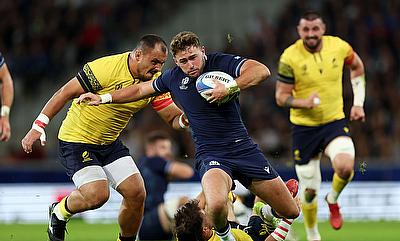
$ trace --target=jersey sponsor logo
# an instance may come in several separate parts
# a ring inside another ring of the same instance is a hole
[[[269,175],[270,173],[270,167],[269,166],[265,166],[264,168],[264,172],[265,170]]]
[[[210,161],[209,164],[209,166],[220,166],[220,163],[217,161]]]
[[[84,151],[82,154],[82,158],[83,158],[82,162],[87,162],[92,160],[90,157],[89,152],[88,151]]]
[[[189,87],[187,86],[189,82],[189,77],[186,77],[181,80],[181,85],[178,87],[182,90],[185,90]]]

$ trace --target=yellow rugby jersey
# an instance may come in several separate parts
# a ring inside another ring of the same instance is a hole
[[[121,104],[110,104],[95,106],[90,106],[83,104],[78,105],[74,99],[61,126],[58,137],[61,140],[69,142],[83,143],[100,145],[109,144],[116,140],[120,133],[134,114],[150,103],[153,103],[153,109],[159,110],[172,103],[171,97],[169,93],[160,96],[148,98],[133,102]],[[85,90],[98,94],[104,94],[141,82],[139,79],[134,79],[129,70],[128,64],[129,52],[113,55],[97,59],[84,65],[83,69],[78,73],[77,77],[80,83]],[[158,77],[160,72],[153,77]]]
[[[233,228],[232,227],[231,232],[234,237],[236,241],[253,241],[251,237],[246,233],[242,230]],[[214,230],[213,229],[213,233],[211,237],[211,238],[208,239],[208,241],[220,241],[220,239],[216,234]]]
[[[293,94],[294,98],[307,99],[313,92],[317,93],[321,101],[320,105],[312,109],[291,108],[290,113],[290,121],[294,124],[308,126],[316,126],[328,123],[345,117],[343,110],[342,85],[343,66],[346,60],[349,64],[355,55],[350,45],[346,42],[338,37],[330,36],[322,36],[322,48],[320,52],[312,53],[306,50],[301,39],[300,39],[286,49],[283,53],[280,58],[278,73],[278,80],[285,83],[294,84]]]

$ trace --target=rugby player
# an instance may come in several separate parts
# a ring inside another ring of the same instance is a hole
[[[350,115],[350,120],[366,121],[363,107],[365,96],[365,79],[363,62],[358,55],[346,41],[334,36],[324,36],[326,28],[320,15],[315,12],[307,12],[300,19],[297,29],[300,39],[286,49],[280,57],[278,80],[276,84],[276,100],[279,106],[290,108],[290,120],[292,124],[293,154],[296,172],[300,183],[302,208],[308,240],[321,240],[317,224],[317,197],[320,187],[321,181],[320,162],[321,154],[325,154],[331,161],[334,171],[331,191],[324,197],[330,209],[330,223],[334,229],[340,229],[343,223],[342,216],[337,202],[339,195],[347,184],[352,180],[354,173],[355,148],[349,132],[343,109],[342,82],[343,66],[349,67],[354,96],[354,100]]]
[[[130,241],[135,240],[143,214],[144,202],[146,195],[143,180],[136,165],[128,150],[118,138],[123,129],[134,114],[150,103],[162,118],[175,128],[181,128],[183,114],[173,102],[168,92],[159,95],[146,98],[131,103],[106,105],[99,107],[80,105],[73,101],[59,131],[59,152],[60,160],[77,188],[73,191],[60,202],[50,205],[48,236],[51,241],[64,241],[66,224],[72,215],[101,207],[109,198],[109,185],[120,193],[123,197],[118,219],[120,230],[119,241]],[[165,41],[157,35],[145,35],[140,40],[133,51],[109,56],[97,59],[84,65],[81,71],[54,94],[44,107],[33,124],[31,129],[22,140],[22,147],[26,153],[32,152],[32,144],[39,139],[45,145],[45,127],[67,102],[85,92],[104,93],[150,80],[159,75],[160,71],[166,60],[168,51]]]
[[[196,168],[201,177],[201,182],[207,205],[206,210],[218,236],[223,240],[235,240],[230,231],[231,227],[227,219],[227,209],[226,205],[228,193],[234,185],[234,178],[239,181],[252,192],[271,206],[276,216],[280,216],[290,219],[296,218],[299,214],[299,210],[284,183],[277,173],[250,137],[241,118],[239,101],[237,97],[223,104],[217,103],[227,96],[260,83],[270,76],[269,69],[263,64],[257,61],[239,56],[221,53],[206,54],[197,35],[192,32],[185,31],[179,33],[171,40],[170,47],[176,67],[166,71],[156,79],[100,96],[92,93],[87,93],[80,96],[79,101],[90,99],[89,104],[95,105],[109,102],[122,103],[145,98],[154,94],[171,92],[176,100],[181,106],[190,123],[192,134],[196,149]],[[215,88],[209,91],[209,100],[204,99],[197,91],[195,84],[198,76],[208,71],[222,71],[236,79],[229,87],[217,82]]]

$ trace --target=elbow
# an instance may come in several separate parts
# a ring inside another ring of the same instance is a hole
[[[275,96],[275,98],[276,102],[279,107],[283,107],[284,105],[284,101],[280,94],[278,92]]]
[[[260,76],[258,83],[260,83],[268,79],[271,75],[271,73],[268,67],[264,65],[263,64],[259,72]]]

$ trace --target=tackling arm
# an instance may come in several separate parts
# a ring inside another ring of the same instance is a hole
[[[184,114],[176,105],[176,104],[172,102],[172,103],[162,109],[157,111],[157,112],[163,120],[169,124],[169,125],[175,129],[184,129],[189,127],[189,123]]]
[[[77,101],[78,104],[82,102],[88,102],[87,105],[96,105],[108,103],[126,103],[135,101],[152,96],[156,92],[152,85],[153,81],[147,81],[137,84],[133,85],[105,94],[101,95],[97,95],[92,93],[85,93],[80,96]]]

